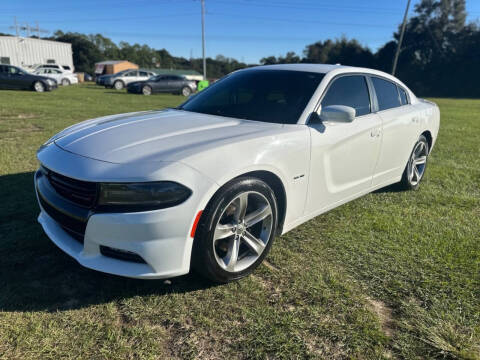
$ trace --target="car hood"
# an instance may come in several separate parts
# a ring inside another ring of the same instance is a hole
[[[155,161],[180,161],[191,155],[237,141],[241,141],[275,132],[282,128],[282,125],[222,117],[170,109],[167,110],[125,114],[95,119],[83,122],[66,129],[49,140],[64,150],[86,157],[114,163],[121,163]]]

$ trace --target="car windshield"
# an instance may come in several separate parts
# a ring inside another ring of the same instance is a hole
[[[282,70],[249,70],[236,72],[222,79],[185,102],[177,109],[200,113],[258,121],[287,124],[295,124],[318,86],[324,75],[320,73]]]

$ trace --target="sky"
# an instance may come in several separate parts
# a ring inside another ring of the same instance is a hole
[[[219,54],[249,63],[258,63],[262,57],[283,55],[290,50],[302,55],[305,46],[320,40],[333,39],[342,37],[355,38],[374,51],[390,40],[401,20],[408,0],[205,0],[206,14],[206,55],[213,58]],[[146,44],[157,49],[166,48],[173,56],[201,57],[201,0],[84,0],[80,1],[52,0],[23,0],[9,1],[3,0],[0,9],[0,32],[13,34],[15,30],[8,28],[13,25],[15,15],[20,25],[28,23],[34,28],[38,21],[39,27],[47,31],[41,36],[47,36],[58,30],[85,33],[100,33],[116,42],[125,41],[132,43]],[[480,17],[480,0],[467,0],[468,21],[477,21]],[[421,0],[412,0],[410,16],[413,12],[413,6]]]

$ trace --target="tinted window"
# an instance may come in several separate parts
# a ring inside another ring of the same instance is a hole
[[[399,87],[397,87],[399,92],[401,104],[404,105],[408,104],[408,100],[407,95],[405,90]]]
[[[374,86],[378,101],[379,109],[380,111],[400,106],[401,105],[399,93],[395,84],[389,81],[374,77],[372,77],[372,81]]]
[[[355,108],[356,112],[356,116],[359,116],[367,114],[371,112],[370,104],[370,100],[367,83],[364,76],[357,75],[359,76],[343,76],[335,80],[328,89],[326,94],[322,101],[322,108],[331,105],[343,105]]]
[[[148,76],[147,72],[143,71],[139,71],[139,76],[143,77],[147,77]]]
[[[5,66],[0,65],[0,73],[7,73],[7,67]]]
[[[312,96],[324,74],[297,71],[275,70],[250,70],[237,72],[225,77],[191,98],[179,108],[187,111],[267,122],[296,124],[298,120]]]
[[[137,76],[137,71],[131,71],[129,72],[124,75],[125,76],[130,77]]]

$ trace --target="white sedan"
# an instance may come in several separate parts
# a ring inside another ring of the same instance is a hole
[[[398,79],[380,71],[334,65],[295,64],[254,67],[232,73],[173,109],[116,115],[85,121],[64,130],[47,141],[39,150],[37,156],[41,164],[35,176],[35,185],[41,212],[38,219],[46,233],[55,244],[85,267],[108,273],[137,278],[165,278],[186,274],[192,267],[213,281],[225,282],[241,278],[254,270],[266,256],[276,236],[287,232],[316,216],[377,189],[396,183],[404,189],[417,189],[425,173],[427,159],[434,145],[439,128],[439,109],[434,103],[418,98]]]
[[[53,68],[37,68],[34,72],[34,74],[40,75],[51,78],[57,81],[57,83],[66,86],[72,84],[77,84],[78,80],[77,76],[71,72]]]

